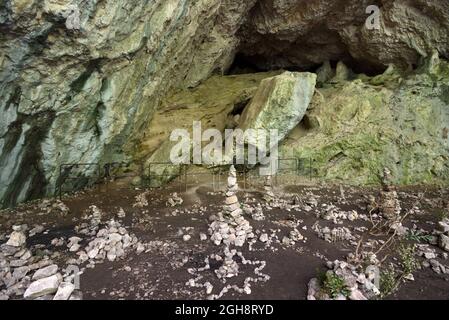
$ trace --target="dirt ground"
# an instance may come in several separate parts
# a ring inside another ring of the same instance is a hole
[[[71,256],[66,247],[53,247],[50,240],[60,237],[68,238],[76,234],[75,227],[92,204],[96,206],[105,214],[103,219],[117,218],[120,207],[126,212],[126,217],[120,220],[130,233],[134,233],[142,243],[150,244],[151,249],[139,255],[130,251],[123,260],[98,264],[92,269],[87,268],[81,276],[81,290],[85,299],[207,299],[205,289],[191,287],[186,283],[193,277],[186,270],[203,267],[205,256],[219,252],[221,248],[209,241],[200,241],[200,233],[207,233],[209,216],[221,210],[224,199],[223,194],[216,192],[207,184],[198,184],[179,194],[185,202],[179,207],[167,207],[166,200],[173,192],[179,192],[179,186],[174,185],[152,190],[148,198],[149,206],[141,208],[133,207],[135,197],[144,192],[121,183],[109,183],[95,189],[64,197],[63,201],[70,210],[70,214],[63,216],[56,214],[39,215],[38,205],[40,201],[23,205],[13,210],[2,211],[0,215],[0,244],[4,243],[13,225],[27,224],[30,228],[37,225],[43,225],[46,231],[28,238],[26,246],[31,247],[37,244],[44,244],[49,250],[61,252],[60,262]],[[288,211],[277,208],[264,209],[265,221],[256,221],[247,216],[257,235],[273,230],[280,240],[292,230],[292,222],[298,224],[298,228],[307,240],[298,242],[293,246],[286,246],[279,240],[267,248],[264,243],[258,241],[250,252],[247,244],[242,251],[247,259],[266,261],[266,266],[261,272],[270,276],[270,281],[253,284],[251,295],[237,293],[232,291],[224,295],[222,299],[272,299],[303,300],[307,298],[307,285],[310,279],[325,269],[325,261],[344,260],[348,253],[356,251],[354,244],[347,241],[329,243],[318,237],[312,226],[318,221],[320,225],[332,227],[333,223],[317,217],[316,211],[293,210]],[[360,214],[367,214],[367,195],[378,195],[379,189],[332,186],[290,185],[275,189],[276,193],[287,199],[298,194],[299,199],[316,195],[318,209],[325,204],[332,204],[345,211],[355,210]],[[420,213],[408,216],[404,224],[411,229],[414,225],[431,235],[441,217],[442,199],[448,198],[449,190],[435,188],[415,187],[400,190],[399,195],[404,212],[417,204]],[[449,299],[449,274],[436,274],[431,268],[423,268],[414,273],[415,280],[403,283],[398,291],[386,299]],[[360,227],[372,228],[371,221],[358,220],[351,222],[345,220],[343,226],[348,227],[352,233],[365,239],[386,239],[385,235],[373,236]],[[246,190],[239,192],[239,201],[252,205],[263,202],[261,190]],[[210,281],[216,294],[224,285],[213,273],[213,268],[203,273],[204,281]],[[244,265],[238,277],[230,279],[227,283],[241,285],[246,277],[254,275],[254,269]],[[448,261],[443,259],[443,251],[436,246],[432,246],[438,254],[438,261],[444,265],[449,265]],[[184,241],[180,230],[191,235],[191,240]],[[390,259],[397,260],[392,249]]]

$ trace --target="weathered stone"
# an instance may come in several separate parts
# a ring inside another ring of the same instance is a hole
[[[26,242],[26,237],[24,233],[19,231],[16,231],[12,232],[9,239],[6,244],[7,245],[15,247],[19,247],[23,246]]]
[[[18,281],[19,281],[26,276],[29,271],[30,273],[30,267],[26,266],[21,266],[23,267],[16,268],[13,273],[13,277]]]
[[[316,82],[316,75],[311,73],[298,73],[286,72],[280,75],[270,78],[264,79],[261,84],[251,102],[245,109],[242,115],[239,128],[244,130],[251,129],[262,129],[267,130],[274,129],[278,129],[278,141],[270,141],[270,143],[279,142],[283,140],[290,132],[303,118],[311,101],[314,94]],[[260,143],[255,136],[249,136],[248,143],[258,147]],[[266,149],[266,145],[259,148]]]
[[[69,300],[70,297],[75,288],[74,284],[66,282],[63,282],[60,284],[55,296],[54,296],[53,300]]]
[[[51,265],[50,265],[36,271],[33,276],[32,279],[33,280],[39,280],[45,278],[47,278],[57,273],[58,269],[58,266],[55,264]]]
[[[24,294],[24,298],[28,299],[29,298],[33,299],[42,296],[49,294],[55,293],[58,289],[59,285],[62,281],[62,277],[59,273],[55,275],[32,282]]]
[[[439,244],[442,249],[449,252],[449,236],[442,234],[440,237]]]
[[[349,297],[350,300],[358,300],[356,301],[364,300],[368,300],[363,294],[360,290],[352,290]]]

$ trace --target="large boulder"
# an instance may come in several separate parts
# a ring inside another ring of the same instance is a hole
[[[278,142],[282,141],[290,132],[294,128],[301,122],[307,110],[315,91],[316,79],[316,74],[306,73],[284,72],[283,74],[263,80],[249,105],[245,108],[240,121],[239,128],[243,130],[251,129],[278,130]],[[257,145],[256,139],[251,137],[249,143]]]

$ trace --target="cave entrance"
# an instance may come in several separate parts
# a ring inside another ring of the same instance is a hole
[[[388,66],[371,60],[367,57],[354,56],[348,46],[337,31],[331,29],[324,23],[300,28],[293,25],[289,28],[272,32],[262,30],[253,22],[258,20],[260,6],[255,6],[246,23],[245,22],[237,33],[239,44],[233,62],[227,74],[237,74],[283,70],[301,72],[314,72],[328,60],[334,69],[340,60],[355,73],[371,76],[383,73]],[[292,22],[301,25],[301,20]]]

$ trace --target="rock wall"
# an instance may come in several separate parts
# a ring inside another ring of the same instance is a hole
[[[0,194],[1,206],[8,206],[24,200],[53,192],[59,176],[59,165],[67,163],[100,163],[130,159],[134,147],[157,107],[159,101],[170,88],[193,86],[210,75],[213,71],[222,72],[230,66],[237,40],[234,35],[254,0],[235,4],[230,0],[145,0],[129,1],[9,0],[5,0],[0,7],[0,110],[2,114],[0,126]],[[88,175],[96,168],[87,166],[83,174]]]
[[[418,63],[420,57],[428,55],[433,50],[437,50],[442,57],[449,58],[449,1],[407,0],[298,0],[294,1],[278,0],[258,1],[251,12],[250,17],[239,32],[239,37],[242,41],[239,51],[248,62],[261,69],[284,68],[314,68],[327,60],[342,61],[349,65],[358,72],[378,73],[392,63],[405,68],[411,68]],[[369,5],[377,5],[380,10],[379,29],[369,30],[365,24],[370,15],[365,12]]]
[[[347,60],[359,66],[366,65],[377,70],[391,62],[402,66],[412,65],[435,49],[444,57],[448,56],[448,25],[449,9],[447,0],[395,0],[375,1],[382,9],[381,30],[367,31],[364,26],[368,1],[318,0],[250,0],[244,1],[214,0],[5,0],[0,5],[0,188],[1,208],[22,201],[53,193],[58,182],[60,165],[68,163],[100,163],[132,160],[154,113],[168,91],[196,86],[211,75],[225,73],[231,66],[237,52],[252,59],[257,66],[270,69],[277,67],[309,68],[328,60]],[[93,173],[94,167],[86,167],[82,174],[88,176]]]
[[[392,172],[393,183],[403,185],[411,185],[423,183],[449,185],[449,63],[439,60],[436,54],[413,73],[404,74],[391,66],[384,74],[372,78],[362,75],[353,80],[332,78],[319,89],[306,116],[306,120],[292,132],[281,148],[282,157],[293,157],[313,160],[314,176],[322,181],[340,182],[359,185],[380,184],[384,168],[389,168]]]

